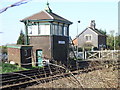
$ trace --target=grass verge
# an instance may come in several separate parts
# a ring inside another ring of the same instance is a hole
[[[20,67],[16,66],[18,65],[13,65],[8,63],[4,63],[0,62],[0,73],[6,73],[19,71],[24,70],[28,70],[28,69]]]
[[[36,66],[28,68],[19,67],[18,65],[14,65],[7,63],[0,62],[0,74],[5,73],[14,72],[18,71],[27,70],[38,68],[42,68],[43,67]]]

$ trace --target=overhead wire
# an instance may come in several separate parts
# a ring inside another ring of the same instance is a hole
[[[32,0],[21,0],[17,2],[4,8],[2,9],[0,9],[0,14],[4,12],[8,9],[12,7],[18,6],[24,4],[28,3],[28,2]]]

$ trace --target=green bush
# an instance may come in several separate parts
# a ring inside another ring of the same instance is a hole
[[[18,67],[17,65],[13,65],[8,63],[2,63],[1,61],[0,66],[2,69],[1,68],[0,73],[5,73],[18,71],[23,70],[28,70],[26,68]]]
[[[38,68],[43,68],[38,66],[37,66],[29,68],[27,68],[19,67],[18,65],[14,65],[7,63],[0,62],[0,73],[6,73],[19,71],[24,70],[28,70]]]
[[[6,54],[7,54],[7,46],[0,46],[1,52],[1,53]]]

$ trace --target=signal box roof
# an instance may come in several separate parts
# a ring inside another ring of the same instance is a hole
[[[35,14],[31,16],[25,18],[21,20],[21,22],[30,21],[36,22],[45,21],[53,21],[62,23],[71,24],[72,24],[72,22],[56,14],[52,12],[45,11],[41,11],[41,12]]]

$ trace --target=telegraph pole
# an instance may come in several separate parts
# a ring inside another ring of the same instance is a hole
[[[78,53],[79,41],[78,30],[78,25],[80,22],[79,20],[77,23],[77,59],[78,57]]]
[[[79,42],[78,29],[78,25],[80,22],[79,20],[77,23],[77,38],[76,36],[77,40],[77,58],[76,63],[77,71],[79,69],[78,62],[78,48]]]
[[[115,37],[115,32],[114,35],[114,49],[115,51],[115,46],[116,42]]]

